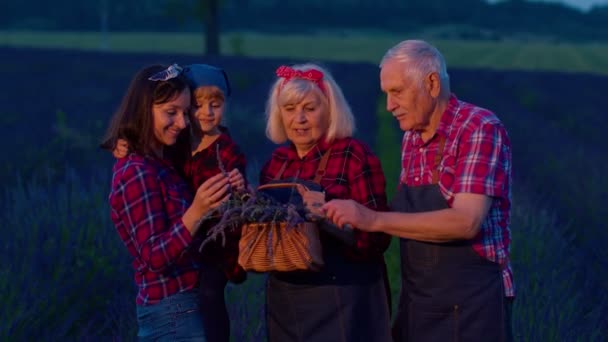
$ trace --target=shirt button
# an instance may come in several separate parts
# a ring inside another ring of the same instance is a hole
[[[419,179],[419,177],[415,177],[414,180],[417,182],[419,182],[420,177]]]
[[[425,149],[421,147],[420,149],[419,147],[419,152],[423,152],[424,150]]]

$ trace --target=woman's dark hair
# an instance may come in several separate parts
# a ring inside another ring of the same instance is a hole
[[[188,83],[184,76],[180,75],[165,81],[155,81],[149,80],[150,76],[167,69],[168,66],[158,65],[152,65],[142,69],[134,76],[124,97],[119,107],[114,114],[100,146],[105,149],[113,150],[118,139],[124,139],[128,142],[130,151],[143,155],[151,153],[154,138],[152,108],[153,104],[161,104],[172,100],[178,96],[184,89],[188,88]],[[183,130],[182,134],[187,134],[187,130]]]

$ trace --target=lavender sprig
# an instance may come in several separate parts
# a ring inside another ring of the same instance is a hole
[[[224,166],[223,162],[221,158],[220,149],[220,145],[218,144],[216,144],[216,156],[218,164],[220,171],[224,176],[228,177],[228,174]]]
[[[307,220],[300,213],[306,212],[306,208],[302,206],[298,206],[294,204],[284,204],[276,201],[274,198],[263,193],[233,191],[231,196],[228,200],[218,207],[205,215],[201,220],[203,224],[210,219],[220,219],[208,231],[204,240],[198,250],[202,250],[204,246],[212,240],[221,239],[224,246],[226,239],[225,232],[236,229],[246,223],[261,223],[276,222],[274,223],[286,222],[286,226],[290,229]],[[273,233],[269,232],[269,245],[272,244]],[[290,197],[295,194],[295,189],[293,189]],[[269,254],[273,253],[269,249]]]

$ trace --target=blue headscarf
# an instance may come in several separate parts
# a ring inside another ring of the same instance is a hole
[[[216,86],[223,92],[225,96],[230,96],[231,90],[227,76],[224,70],[220,68],[205,64],[193,64],[184,66],[183,73],[188,80],[192,89],[204,86]]]

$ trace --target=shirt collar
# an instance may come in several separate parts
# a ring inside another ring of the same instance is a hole
[[[443,113],[438,126],[437,130],[435,134],[440,134],[447,138],[448,134],[448,130],[451,126],[456,117],[456,113],[458,112],[460,106],[460,102],[454,94],[451,94],[446,108]]]

